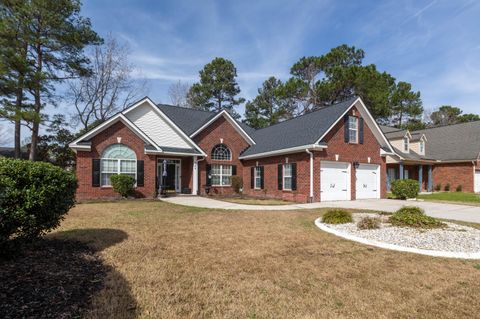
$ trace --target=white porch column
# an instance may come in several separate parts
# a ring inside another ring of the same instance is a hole
[[[192,179],[192,195],[197,195],[198,193],[198,161],[197,156],[194,156],[193,159]]]

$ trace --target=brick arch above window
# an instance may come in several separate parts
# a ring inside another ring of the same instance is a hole
[[[224,144],[222,143],[223,144],[218,144],[212,148],[211,156],[213,160],[224,160],[228,161],[232,160],[231,150]]]

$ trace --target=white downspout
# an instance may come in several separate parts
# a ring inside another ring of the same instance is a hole
[[[313,191],[313,183],[314,185],[313,178],[313,168],[314,164],[313,159],[313,152],[312,152],[308,149],[306,149],[307,154],[311,155],[310,156],[310,189],[309,198],[310,202],[313,202],[313,196],[314,198]]]

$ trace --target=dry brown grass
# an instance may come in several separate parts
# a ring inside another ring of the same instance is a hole
[[[253,205],[285,205],[292,204],[292,202],[284,201],[283,200],[271,199],[265,198],[267,199],[255,198],[236,198],[232,197],[230,198],[227,197],[223,198],[215,198],[217,199],[228,202],[240,204]]]
[[[88,242],[96,248],[106,264],[110,265],[117,273],[107,278],[106,287],[96,295],[88,317],[95,318],[378,318],[471,318],[479,316],[480,302],[480,271],[477,262],[428,257],[373,248],[339,238],[321,231],[314,226],[313,220],[321,215],[321,211],[256,212],[248,211],[216,211],[191,208],[150,201],[123,201],[114,203],[81,204],[73,209],[55,236],[77,239]],[[116,240],[108,237],[116,232],[92,232],[91,228],[123,230],[129,237],[113,245],[105,245]]]

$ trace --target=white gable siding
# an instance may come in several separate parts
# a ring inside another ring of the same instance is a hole
[[[154,111],[151,106],[146,103],[139,106],[126,114],[126,117],[131,121],[155,142],[160,147],[164,146],[182,148],[190,148],[192,147],[182,136],[177,133],[175,129],[171,126]]]

